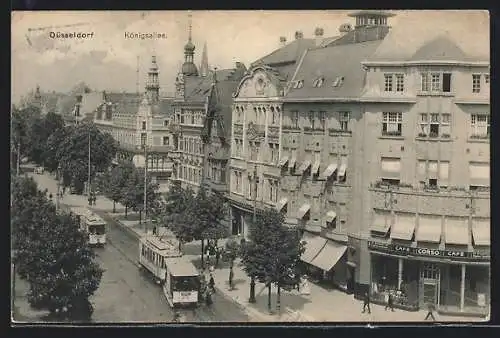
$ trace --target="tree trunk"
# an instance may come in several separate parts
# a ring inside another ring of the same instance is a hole
[[[268,285],[268,309],[270,313],[271,311],[271,298],[272,286],[270,282]]]
[[[201,268],[203,271],[204,267],[204,239],[202,239],[201,242]]]
[[[182,251],[182,242],[179,238],[178,242],[179,240],[178,249],[180,251]]]
[[[139,224],[142,224],[142,210],[139,210]]]
[[[116,213],[116,203],[117,202],[113,201],[113,213]]]
[[[128,214],[128,206],[125,206],[125,218],[127,218]]]
[[[280,306],[281,308],[280,300],[281,290],[280,283],[278,283],[277,286],[277,299],[276,308],[279,315],[281,309]]]

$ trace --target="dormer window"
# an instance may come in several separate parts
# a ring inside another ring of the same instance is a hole
[[[313,81],[313,87],[318,88],[322,86],[324,81],[324,79],[325,78],[321,77]]]
[[[303,80],[299,80],[298,82],[297,80],[297,89],[299,89],[303,87],[304,83],[304,82]]]
[[[342,85],[344,81],[344,77],[343,76],[341,77],[337,77],[333,83],[333,87],[338,87],[342,86]]]

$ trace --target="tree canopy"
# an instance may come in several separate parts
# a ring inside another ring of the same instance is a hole
[[[12,244],[14,251],[13,259],[19,276],[27,280],[30,285],[28,300],[32,307],[49,310],[52,314],[71,319],[88,319],[92,312],[92,306],[89,301],[89,297],[97,290],[102,276],[102,271],[95,261],[95,253],[89,248],[87,235],[79,230],[77,221],[67,214],[56,212],[55,207],[46,197],[46,192],[39,191],[33,179],[25,177],[15,177],[12,182],[11,211]]]
[[[298,233],[283,226],[284,216],[280,213],[273,209],[267,209],[257,217],[256,223],[252,225],[249,240],[244,245],[242,257],[242,261],[244,265],[244,269],[248,276],[256,278],[259,282],[264,283],[269,286],[269,298],[270,296],[270,285],[275,284],[278,288],[278,295],[281,288],[288,289],[297,285],[299,276],[298,269],[298,263],[304,250],[304,245],[300,240]]]
[[[110,170],[106,171],[103,177],[101,177],[99,184],[105,196],[113,201],[113,212],[116,212],[115,203],[122,201],[124,191],[127,187],[128,178],[134,174],[135,169],[133,163],[126,161],[121,161],[118,165],[111,168]]]

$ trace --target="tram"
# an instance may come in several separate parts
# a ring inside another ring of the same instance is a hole
[[[184,257],[180,257],[176,258],[168,258],[166,261],[166,273],[165,282],[163,285],[163,291],[169,305],[173,308],[179,306],[197,306],[199,300],[200,282],[200,274],[194,265]]]
[[[80,226],[80,230],[88,233],[88,237],[89,245],[94,246],[104,246],[106,243],[106,222],[100,217],[90,210],[86,208],[78,207],[73,207],[69,210],[76,218]]]
[[[140,266],[150,272],[155,278],[157,284],[161,284],[165,281],[166,267],[166,259],[176,257],[181,257],[182,255],[178,248],[178,244],[172,239],[161,237],[154,235],[148,235],[141,238],[139,242],[139,262]]]

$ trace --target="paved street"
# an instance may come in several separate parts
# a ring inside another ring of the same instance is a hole
[[[95,307],[95,312],[93,318],[95,322],[154,322],[167,323],[172,321],[173,314],[164,297],[160,286],[156,285],[147,274],[140,271],[137,265],[138,240],[122,230],[111,218],[104,215],[102,211],[97,211],[105,218],[109,225],[107,231],[108,244],[103,248],[95,249],[98,256],[98,262],[105,271],[98,290],[92,299]],[[212,307],[208,308],[203,305],[195,310],[182,310],[184,320],[190,322],[201,322],[248,321],[248,316],[234,302],[216,294]],[[41,189],[47,188],[51,192],[56,192],[56,185],[53,179],[47,175],[33,175]],[[70,205],[85,205],[86,199],[81,196],[71,195],[63,198],[61,203],[71,202]],[[106,209],[111,206],[103,204],[101,209]]]

